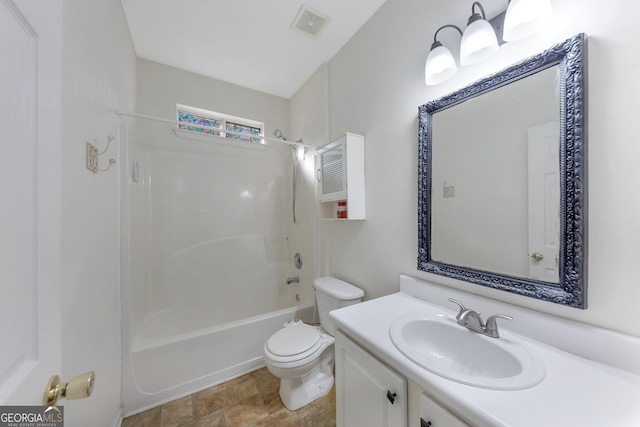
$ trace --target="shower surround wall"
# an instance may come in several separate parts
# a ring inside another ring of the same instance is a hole
[[[156,337],[171,336],[279,309],[290,304],[291,290],[285,283],[288,272],[287,216],[290,165],[273,150],[256,151],[230,147],[205,146],[210,143],[180,139],[170,135],[166,146],[160,143],[136,146],[132,159],[140,163],[140,182],[132,184],[131,212],[132,228],[137,236],[131,255],[134,288],[132,292],[133,314],[141,337]],[[167,145],[180,146],[180,151]]]
[[[299,250],[291,245],[295,231],[292,222],[292,158],[288,146],[273,143],[260,147],[239,142],[236,146],[215,144],[216,137],[206,141],[179,138],[167,123],[126,118],[129,138],[125,164],[139,163],[139,178],[135,183],[130,175],[123,176],[123,211],[128,219],[123,226],[128,264],[124,269],[123,290],[123,397],[125,416],[210,386],[262,366],[262,344],[286,321],[296,317],[312,321],[313,303],[306,283],[286,285],[286,277],[303,274],[292,265],[293,253]],[[175,119],[176,102],[264,122],[267,133],[277,127],[288,129],[288,101],[139,59],[138,76],[138,112],[158,117]],[[305,272],[313,269],[313,262],[304,264]]]

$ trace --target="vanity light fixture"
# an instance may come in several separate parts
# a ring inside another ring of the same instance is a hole
[[[551,0],[510,0],[506,13],[504,22],[503,39],[506,41],[515,41],[524,39],[542,30],[551,24],[553,17],[553,11],[551,5]]]
[[[434,41],[431,47],[430,52],[427,58],[425,66],[425,81],[427,85],[437,85],[451,78],[457,71],[456,63],[450,50],[443,46],[441,42],[437,40],[438,33],[443,29],[448,28],[453,28],[457,30],[462,37],[463,33],[462,30],[458,27],[454,25],[444,25],[437,30],[434,35]]]
[[[425,84],[430,85],[437,85],[451,78],[457,71],[456,61],[450,51],[437,38],[439,31],[445,28],[455,28],[462,36],[460,47],[460,64],[464,66],[471,65],[486,59],[498,50],[499,45],[494,26],[486,18],[485,12],[480,2],[476,1],[472,4],[472,13],[468,20],[465,32],[455,25],[443,25],[434,33],[434,40],[425,64]],[[509,0],[508,9],[504,13],[504,25],[503,40],[508,41],[514,41],[523,39],[540,31],[550,24],[553,18],[553,13],[551,7],[551,0]],[[479,13],[475,11],[479,8]]]
[[[499,47],[495,30],[487,20],[484,10],[481,4],[477,1],[472,4],[472,15],[468,18],[467,27],[463,33],[460,48],[460,63],[465,66],[474,64],[483,60],[490,56],[497,51]],[[480,10],[481,14],[475,12],[476,5]]]

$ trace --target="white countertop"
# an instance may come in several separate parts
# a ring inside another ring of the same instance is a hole
[[[406,315],[416,313],[445,313],[455,317],[455,313],[403,293],[397,293],[331,312],[330,316],[336,321],[338,328],[394,369],[427,390],[442,402],[463,417],[482,427],[538,427],[542,426],[565,427],[640,427],[640,376],[577,356],[510,332],[520,339],[543,360],[546,370],[546,376],[540,384],[528,389],[512,391],[491,390],[469,386],[446,379],[419,367],[397,350],[389,336],[389,327],[394,320]]]

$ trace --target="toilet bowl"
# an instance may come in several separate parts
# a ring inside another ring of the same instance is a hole
[[[275,376],[281,379],[279,394],[284,405],[291,410],[296,410],[329,393],[334,383],[333,369],[334,363],[334,343],[335,325],[328,317],[328,313],[332,310],[360,302],[365,293],[361,289],[333,277],[322,277],[314,282],[321,326],[312,326],[297,320],[288,322],[268,339],[263,348],[263,356],[268,369]]]
[[[264,345],[264,358],[270,372],[275,376],[281,379],[280,390],[280,396],[285,406],[291,410],[295,410],[328,393],[333,385],[333,367],[334,357],[333,348],[334,338],[325,332],[321,327],[308,325],[297,321],[286,325],[272,336]]]

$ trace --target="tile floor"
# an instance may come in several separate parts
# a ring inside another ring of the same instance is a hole
[[[264,368],[219,385],[127,418],[122,422],[122,427],[241,427],[320,427],[335,426],[335,385],[329,394],[296,411],[289,411],[282,403],[279,397],[279,380]]]

